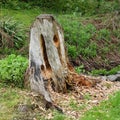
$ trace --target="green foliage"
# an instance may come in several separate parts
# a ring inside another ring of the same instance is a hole
[[[95,37],[99,40],[103,40],[110,41],[110,31],[109,30],[104,28],[105,29],[99,29],[101,30],[97,31],[97,37]]]
[[[104,55],[110,51],[110,48],[106,46],[104,46],[104,47],[100,49],[100,52]]]
[[[90,40],[96,32],[96,29],[94,25],[90,24],[84,25],[79,22],[80,21],[74,20],[72,21],[72,18],[70,18],[71,20],[68,20],[68,16],[65,20],[65,17],[63,21],[63,19],[59,19],[60,23],[63,25],[64,29],[65,41],[66,39],[68,50],[68,55],[69,55],[74,59],[80,54],[84,57],[92,57],[96,56],[97,53],[96,52],[97,48],[96,43],[91,42],[91,40]]]
[[[112,1],[100,0],[76,0],[78,1],[74,0],[65,0],[67,1],[59,0],[53,0],[55,1],[49,0],[31,0],[33,1],[27,0],[5,0],[0,2],[2,5],[4,7],[9,8],[7,7],[18,10],[21,9],[30,9],[34,7],[39,7],[44,10],[46,10],[46,9],[50,11],[51,10],[55,12],[57,11],[58,12],[69,13],[73,12],[71,13],[78,13],[78,11],[80,15],[91,15],[101,13],[105,13],[109,11],[112,11],[119,10],[119,0],[115,0],[111,2]]]
[[[6,55],[10,55],[12,53],[13,54],[17,54],[17,51],[13,48],[9,49],[11,48],[5,47],[1,49],[0,50],[0,54],[3,55],[1,54]]]
[[[26,9],[30,9],[32,7],[31,4],[29,4],[20,0],[6,0],[2,1],[2,6],[6,8],[11,8],[15,10]]]
[[[111,12],[118,10],[120,10],[119,3],[120,5],[120,1],[118,0],[110,0],[112,1],[104,0],[98,0],[102,2],[100,2],[99,10],[96,12],[100,13],[104,13]]]
[[[90,93],[86,93],[86,95],[85,93],[83,97],[85,98],[83,99],[90,100],[91,98],[91,97]]]
[[[73,110],[77,110],[78,108],[78,104],[75,100],[71,99],[69,104],[70,106]]]
[[[13,117],[15,113],[14,111],[15,107],[20,101],[20,97],[22,97],[17,93],[19,92],[15,90],[17,89],[12,89],[9,87],[4,87],[6,88],[3,87],[1,88],[0,89],[0,107],[1,105],[0,110],[0,120],[6,120],[11,119],[12,120]]]
[[[9,45],[7,44],[13,44],[13,46],[15,49],[19,49],[20,48],[24,46],[22,45],[24,45],[26,41],[25,42],[26,39],[25,30],[21,28],[23,27],[20,23],[16,21],[11,18],[5,17],[3,17],[0,21],[0,29],[1,29],[6,33],[6,37],[3,37],[2,42],[2,47],[8,47]],[[9,40],[7,36],[11,37],[10,38],[10,40]]]
[[[7,57],[1,60],[0,61],[0,81],[7,84],[12,84],[18,87],[23,87],[23,83],[24,75],[26,69],[28,65],[28,60],[26,58],[19,55],[17,56],[14,54],[12,54]]]
[[[79,74],[81,73],[85,73],[84,65],[79,65],[81,66],[75,67],[75,71]]]
[[[110,70],[102,69],[96,70],[92,70],[90,74],[95,75],[109,75],[116,74],[119,70],[120,72],[120,65],[118,65],[118,66],[113,68]]]
[[[120,91],[118,91],[113,97],[112,95],[108,101],[106,101],[102,102],[99,106],[97,106],[90,110],[85,113],[83,118],[80,119],[83,120],[119,120],[120,112]]]
[[[71,99],[69,104],[72,109],[78,111],[79,111],[86,108],[87,104],[82,104],[84,103],[79,104],[76,102],[78,101],[76,101],[72,99]],[[85,97],[85,99],[86,99],[86,98]]]
[[[73,45],[68,45],[70,44],[67,45],[68,49],[68,56],[69,56],[74,59],[76,58],[78,54],[77,51],[76,47]]]
[[[67,117],[65,115],[58,112],[59,111],[54,111],[53,116],[55,117],[51,120],[69,120],[69,118],[65,118]]]

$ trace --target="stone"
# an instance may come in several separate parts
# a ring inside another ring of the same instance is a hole
[[[115,75],[117,76],[117,77],[116,81],[120,81],[120,74]]]
[[[117,74],[120,74],[120,71],[118,71]]]
[[[115,74],[117,75],[111,75],[107,76],[107,80],[114,81],[120,81],[120,74]]]
[[[29,110],[29,106],[28,105],[20,104],[18,107],[18,111],[21,112],[28,112]]]

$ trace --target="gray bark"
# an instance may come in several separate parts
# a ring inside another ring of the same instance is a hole
[[[66,79],[68,75],[68,71],[65,52],[64,43],[64,38],[62,29],[58,23],[55,20],[52,15],[45,15],[47,14],[38,16],[31,27],[30,36],[29,58],[29,67],[31,72],[29,77],[30,81],[31,89],[38,93],[42,94],[47,102],[52,102],[47,86],[51,85],[54,91],[59,92],[65,92],[66,90]]]

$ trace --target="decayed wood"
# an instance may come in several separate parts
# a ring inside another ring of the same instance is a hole
[[[30,42],[29,57],[30,63],[29,67],[31,72],[30,76],[30,80],[31,88],[32,89],[37,92],[43,95],[46,101],[51,102],[53,102],[52,101],[47,89],[48,84],[51,83],[53,90],[59,92],[66,92],[66,80],[68,73],[67,65],[66,60],[64,45],[64,39],[63,32],[59,24],[54,20],[53,16],[49,15],[42,15],[37,17],[31,28],[30,35]]]
[[[57,92],[66,92],[67,88],[66,84],[72,85],[76,83],[77,84],[79,83],[83,85],[91,85],[91,82],[87,81],[80,76],[75,73],[73,68],[68,62],[65,51],[64,44],[64,40],[63,31],[60,25],[57,23],[52,15],[47,15],[46,14],[38,16],[31,27],[30,35],[30,39],[29,58],[29,64],[30,78],[29,76],[30,81],[31,89],[38,93],[43,95],[45,99],[48,103],[52,103],[52,100],[49,93],[48,87],[51,86],[52,89]],[[77,83],[76,81],[77,79]]]

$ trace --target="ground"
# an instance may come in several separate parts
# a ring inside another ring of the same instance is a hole
[[[72,90],[69,91],[65,94],[52,92],[51,94],[52,98],[53,99],[55,104],[62,108],[64,114],[62,114],[54,110],[47,110],[44,108],[44,104],[41,102],[41,98],[36,95],[36,94],[31,92],[30,90],[24,89],[22,90],[17,88],[7,87],[3,87],[3,85],[0,89],[0,117],[1,115],[0,120],[12,120],[10,119],[17,120],[42,120],[40,119],[47,120],[60,120],[58,119],[65,120],[79,120],[83,115],[84,117],[84,113],[92,108],[94,107],[92,106],[97,106],[102,102],[100,101],[106,100],[110,97],[108,96],[111,95],[117,91],[119,91],[120,89],[120,82],[112,82],[103,80],[99,83],[95,85],[97,86],[87,88],[87,87],[82,86],[80,87],[76,86],[74,90],[70,91]]]

